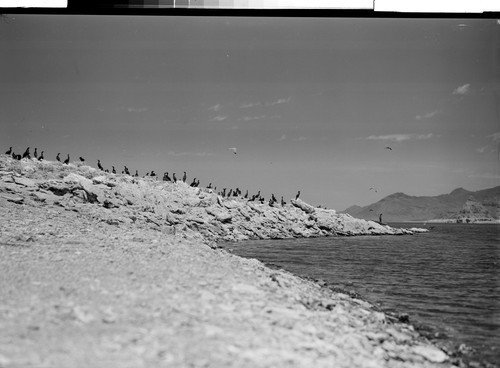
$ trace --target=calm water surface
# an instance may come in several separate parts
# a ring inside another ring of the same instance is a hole
[[[266,263],[273,263],[296,274],[323,279],[345,289],[357,292],[368,300],[384,309],[408,313],[412,323],[422,324],[433,331],[438,331],[457,346],[464,343],[476,349],[475,358],[497,365],[500,361],[500,225],[482,224],[473,225],[455,224],[433,224],[430,232],[411,236],[384,236],[336,237],[305,239],[252,241],[224,244],[225,248],[240,256],[256,258]],[[431,228],[428,224],[390,224],[394,226]]]

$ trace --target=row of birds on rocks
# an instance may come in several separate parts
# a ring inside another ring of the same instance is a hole
[[[35,148],[32,157],[29,146],[22,155],[14,153],[11,146],[5,153],[15,159],[20,160],[25,158],[30,159],[34,158],[40,161],[44,160],[44,151],[41,151],[40,155],[38,155],[37,148]],[[229,189],[228,192],[226,187],[221,191],[217,192],[217,187],[212,187],[212,182],[206,188],[214,191],[223,198],[242,197],[242,191],[238,188],[234,189]],[[260,190],[255,195],[250,195],[248,189],[243,197],[249,201],[255,201],[265,204],[265,198],[261,194]],[[169,182],[176,182],[181,180],[185,183],[187,179],[187,174],[185,170],[182,179],[177,179],[176,175],[174,172],[171,179],[168,172],[164,173],[162,180]],[[136,170],[134,175],[131,175],[126,165],[121,173],[139,178],[138,170]],[[279,202],[273,193],[268,202],[269,206],[274,206],[274,204]],[[102,166],[101,161],[98,160],[97,165],[100,170],[109,173],[110,171]],[[200,181],[194,178],[190,185],[192,187],[199,187]],[[149,177],[156,178],[157,176],[154,170],[144,176]],[[63,163],[64,164],[68,165],[70,161],[70,156],[69,153]],[[281,195],[280,205],[285,207],[286,203]],[[114,166],[112,166],[111,173],[118,174]],[[60,152],[56,157],[57,162],[61,162]],[[78,158],[82,163],[86,161],[82,156]],[[300,189],[295,197],[296,201],[300,195]]]

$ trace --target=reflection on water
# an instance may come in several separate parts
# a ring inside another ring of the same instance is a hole
[[[252,241],[226,244],[225,247],[242,256],[256,258],[264,262],[275,264],[297,274],[324,279],[348,290],[356,291],[372,302],[386,309],[408,313],[412,321],[434,327],[443,332],[457,344],[464,343],[477,349],[481,358],[491,362],[500,362],[500,225],[477,225],[433,224],[432,232],[410,236],[388,236],[336,237],[305,239]]]

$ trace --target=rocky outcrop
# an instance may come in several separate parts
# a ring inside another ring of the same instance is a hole
[[[412,234],[420,231],[393,228],[370,221],[355,218],[347,214],[339,214],[334,210],[316,208],[300,200],[290,200],[291,204],[285,206],[264,204],[248,201],[241,197],[224,198],[209,189],[191,187],[183,182],[172,183],[159,181],[149,178],[137,178],[126,175],[104,173],[92,167],[79,164],[62,165],[61,163],[26,159],[19,161],[3,156],[0,162],[0,193],[10,201],[31,205],[51,204],[64,207],[73,211],[79,211],[117,223],[139,222],[159,231],[172,231],[189,229],[198,232],[211,241],[225,240],[232,241],[251,239],[277,239],[299,237],[370,235],[393,235]]]

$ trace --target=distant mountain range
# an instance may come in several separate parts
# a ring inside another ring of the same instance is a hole
[[[363,207],[354,205],[341,212],[347,213],[357,218],[378,221],[380,213],[384,222],[413,221],[426,221],[436,219],[454,219],[460,222],[472,222],[495,219],[499,219],[500,215],[500,186],[474,192],[459,188],[454,190],[450,193],[436,196],[410,196],[400,192],[392,194],[375,203]]]

